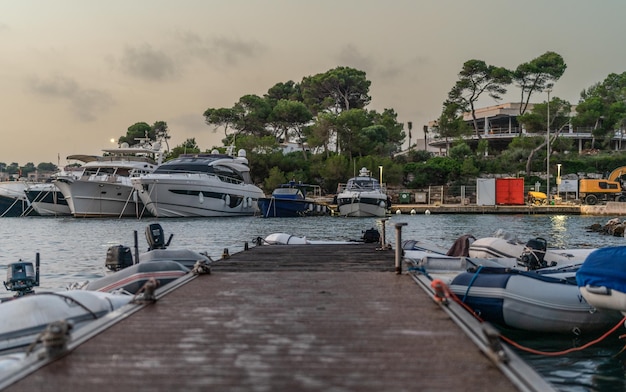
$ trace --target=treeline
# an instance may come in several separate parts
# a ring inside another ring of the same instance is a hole
[[[363,71],[347,67],[338,67],[316,75],[305,77],[299,82],[289,81],[277,83],[262,95],[245,94],[230,107],[206,109],[202,114],[212,132],[224,132],[223,145],[202,150],[193,137],[170,149],[170,133],[166,121],[158,121],[151,125],[141,122],[131,125],[118,142],[133,145],[145,138],[165,144],[168,159],[187,153],[209,152],[217,147],[223,153],[229,145],[247,151],[254,182],[262,186],[268,194],[278,184],[291,180],[320,185],[326,193],[334,193],[338,185],[365,167],[389,185],[400,188],[420,188],[432,185],[471,185],[482,173],[505,174],[523,177],[530,183],[539,181],[546,168],[546,136],[530,137],[520,133],[504,150],[496,151],[478,134],[477,142],[465,137],[477,131],[474,110],[478,93],[486,93],[496,101],[505,93],[507,84],[516,84],[521,90],[522,104],[517,121],[532,133],[540,133],[550,125],[551,173],[556,173],[556,163],[562,164],[562,176],[571,173],[604,173],[626,164],[625,154],[611,151],[610,141],[616,129],[623,129],[626,122],[626,100],[620,92],[626,90],[626,73],[619,75],[611,74],[602,82],[583,90],[575,116],[571,116],[571,105],[558,97],[533,105],[531,110],[525,111],[531,95],[551,89],[565,71],[566,66],[560,55],[549,52],[512,70],[488,65],[480,60],[470,60],[464,63],[458,79],[442,106],[442,112],[433,136],[451,140],[446,156],[436,156],[426,151],[411,149],[407,154],[397,154],[407,136],[392,107],[379,112],[366,109],[371,100],[369,93],[370,83]],[[587,147],[599,152],[592,156],[579,156],[571,140],[560,137],[560,131],[569,124],[592,127],[594,139]],[[30,163],[20,168],[15,164],[0,166],[0,170],[26,173],[35,167]],[[284,142],[298,145],[299,151],[283,154]],[[471,113],[473,120],[464,122],[463,113]]]

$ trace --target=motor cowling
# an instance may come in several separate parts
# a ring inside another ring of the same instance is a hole
[[[547,248],[547,241],[542,238],[536,238],[528,241],[525,246],[518,263],[519,264],[526,267],[529,270],[535,270],[547,267],[547,263],[544,259],[546,254]]]
[[[112,246],[108,248],[106,258],[105,265],[109,270],[116,271],[120,270],[133,265],[133,260],[131,250],[132,248],[121,245],[116,246]]]
[[[375,243],[380,241],[380,235],[379,231],[373,228],[367,229],[364,233],[362,238],[365,243]]]
[[[158,249],[164,249],[166,246],[165,241],[165,237],[164,232],[161,225],[157,223],[147,225],[145,235],[149,246],[149,250]]]

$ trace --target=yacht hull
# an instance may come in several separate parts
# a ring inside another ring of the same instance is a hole
[[[257,187],[251,184],[237,183],[226,183],[219,180],[214,176],[192,173],[180,175],[160,174],[147,175],[140,178],[133,179],[133,183],[138,191],[139,197],[149,212],[156,217],[162,218],[171,217],[221,217],[255,215],[259,210],[257,204],[258,199],[264,197],[263,192]]]
[[[63,194],[67,202],[72,215],[76,217],[134,217],[138,216],[142,213],[143,207],[139,199],[135,195],[133,186],[120,183],[94,181],[70,180],[58,179],[56,185]]]

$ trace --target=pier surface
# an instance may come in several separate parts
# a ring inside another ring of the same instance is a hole
[[[519,390],[477,347],[450,317],[406,274],[395,274],[393,250],[376,250],[377,244],[356,243],[341,245],[310,245],[258,246],[213,263],[211,274],[198,276],[159,297],[156,303],[147,305],[81,344],[67,355],[48,364],[12,384],[7,390],[22,391],[230,391],[512,391]]]

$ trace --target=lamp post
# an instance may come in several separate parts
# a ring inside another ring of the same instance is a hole
[[[381,187],[383,183],[383,166],[379,166],[379,171],[380,181]]]
[[[547,187],[547,194],[548,206],[550,199],[550,183],[549,185],[550,179],[550,138],[550,95],[551,89],[547,89],[548,98],[547,107],[547,132],[546,136],[547,144],[547,171],[546,169],[547,177],[546,183]]]
[[[557,164],[557,176],[556,180],[557,190],[557,194],[560,198],[560,193],[561,175],[561,170],[562,164],[558,163],[560,164]]]

